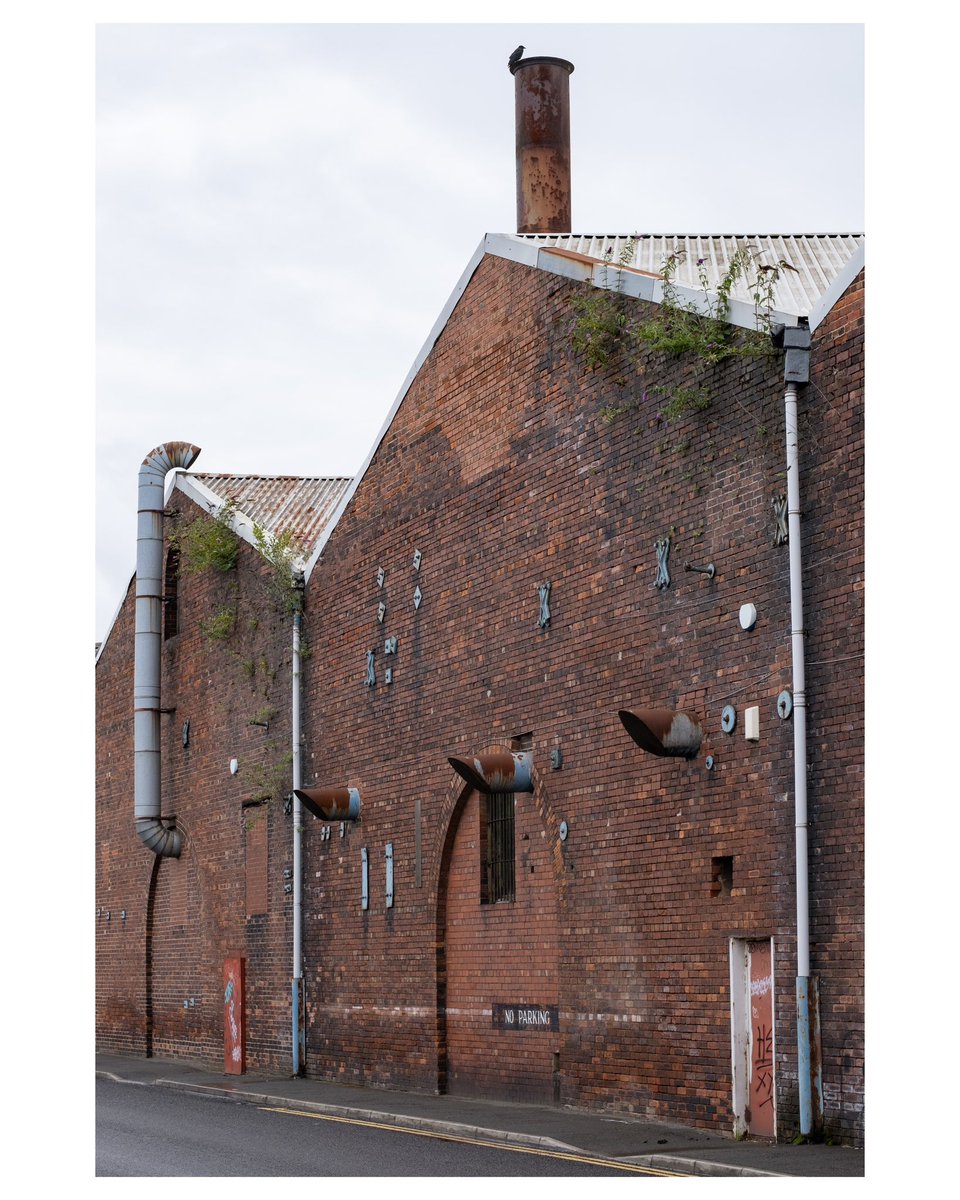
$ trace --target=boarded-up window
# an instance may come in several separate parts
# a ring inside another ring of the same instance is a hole
[[[267,913],[268,909],[268,842],[267,837],[268,825],[266,805],[244,807],[245,829],[246,888],[246,916],[250,917]]]
[[[164,579],[163,602],[163,635],[164,641],[176,635],[179,630],[178,593],[180,553],[174,546],[167,551]]]

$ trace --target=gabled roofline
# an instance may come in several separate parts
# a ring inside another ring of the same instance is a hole
[[[173,481],[167,499],[167,503],[175,490],[180,490],[189,499],[211,515],[218,513],[227,500],[215,492],[189,472],[178,469],[173,472]],[[255,535],[256,522],[240,510],[234,510],[229,521],[230,528],[262,556],[262,550]],[[129,581],[95,654],[95,666],[103,652],[126,600],[130,585]],[[302,556],[294,554],[291,560],[291,566],[295,574],[304,576],[306,564]],[[135,568],[130,575],[131,582],[136,576]]]
[[[664,300],[664,276],[628,266],[617,264],[559,247],[518,241],[506,235],[489,235],[485,240],[489,253],[515,262],[579,281],[592,283],[596,287],[617,291],[621,294],[659,304]],[[678,301],[707,313],[716,298],[716,293],[705,293],[702,289],[674,283],[672,291]],[[727,323],[751,330],[757,329],[756,307],[731,297],[726,316]],[[823,297],[831,296],[828,306],[821,311],[823,300],[817,305],[817,323],[822,319],[856,275],[856,269],[851,274],[848,263]],[[774,308],[769,314],[770,323],[794,326],[798,324],[798,314]],[[850,261],[860,258],[860,269],[864,263],[862,245]],[[837,289],[837,284],[842,277],[846,281]],[[811,318],[811,329],[816,326]]]
[[[386,418],[365,459],[331,516],[305,566],[304,579],[308,581],[337,523],[350,502],[392,423],[403,400],[423,364],[439,338],[477,268],[487,252],[492,235],[485,235],[447,300],[421,348],[398,392]]]
[[[809,316],[809,326],[812,331],[823,321],[844,293],[865,267],[865,245],[861,244],[848,261],[839,271],[832,282],[824,292],[819,301],[811,310]]]
[[[136,576],[136,572],[134,568],[131,572],[126,589],[124,589],[123,593],[115,609],[102,640],[97,647],[95,655],[95,666],[106,646],[113,628],[116,623],[124,604],[131,585]]]
[[[212,515],[216,515],[223,507],[227,500],[191,474],[178,472],[173,488],[181,491],[191,500]],[[234,509],[230,515],[229,526],[238,536],[260,553],[262,552],[255,533],[258,524],[251,518],[239,509]],[[299,574],[304,571],[305,561],[302,556],[293,554],[291,564],[295,573]]]
[[[611,266],[609,262],[557,247],[540,245],[508,235],[488,233],[484,236],[438,316],[397,394],[384,422],[360,468],[332,514],[306,564],[304,578],[308,581],[340,518],[350,503],[390,427],[412,383],[443,330],[483,258],[489,255],[565,277],[591,283],[597,287],[612,288],[611,278],[615,278],[617,290],[626,295],[656,303],[663,303],[663,276],[630,267]],[[864,250],[861,245],[827,290],[810,316],[810,328],[815,329],[863,267]],[[747,329],[756,329],[756,311],[752,305],[731,298],[727,315],[728,322]],[[702,290],[674,284],[674,293],[680,301],[708,310],[711,299]],[[799,315],[775,309],[769,315],[771,322],[791,326],[798,325]]]

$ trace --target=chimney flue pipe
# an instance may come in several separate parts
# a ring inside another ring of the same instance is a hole
[[[564,59],[548,57],[531,57],[520,60],[509,67],[515,80],[517,189],[517,233],[567,233],[572,230],[571,201],[569,80],[574,65]]]

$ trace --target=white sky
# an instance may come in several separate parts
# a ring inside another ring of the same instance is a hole
[[[353,474],[361,464],[429,330],[485,232],[515,232],[514,86],[505,61],[514,46],[571,60],[573,227],[584,232],[860,232],[863,228],[863,29],[856,25],[514,25],[103,25],[96,38],[97,524],[96,640],[103,638],[135,563],[137,471],[144,456],[160,442],[183,438],[202,447],[195,469],[274,474]],[[803,62],[803,73],[787,81],[783,63]]]

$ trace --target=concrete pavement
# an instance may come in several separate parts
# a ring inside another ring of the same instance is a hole
[[[232,1077],[199,1062],[96,1054],[96,1076],[128,1083],[184,1089],[250,1103],[292,1106],[306,1110],[463,1137],[572,1151],[687,1175],[718,1176],[864,1177],[864,1150],[816,1144],[795,1146],[747,1140],[739,1142],[721,1135],[677,1125],[657,1123],[626,1114],[602,1114],[567,1108],[358,1087],[313,1079],[246,1074]]]

